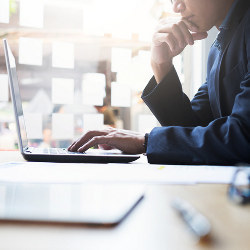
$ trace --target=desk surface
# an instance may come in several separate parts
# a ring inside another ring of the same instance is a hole
[[[0,249],[4,249],[17,250],[15,249],[32,250],[41,249],[62,250],[66,249],[103,250],[164,250],[168,249],[173,250],[179,249],[184,250],[208,249],[245,250],[250,249],[250,239],[249,235],[250,223],[250,206],[240,206],[233,204],[226,197],[227,185],[211,185],[200,184],[198,185],[152,185],[148,186],[144,199],[128,217],[119,225],[113,228],[93,228],[74,226],[61,226],[18,223],[20,224],[0,222]],[[186,199],[209,218],[212,225],[212,229],[211,240],[206,243],[198,243],[182,221],[170,206],[170,200],[177,196]],[[0,154],[0,162],[13,161],[24,161],[18,152],[8,152],[2,151]]]

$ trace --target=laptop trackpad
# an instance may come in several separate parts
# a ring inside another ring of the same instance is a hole
[[[108,226],[116,225],[125,218],[140,201],[143,197],[144,189],[141,185],[117,184],[31,184],[20,184],[2,183],[0,186],[0,220],[15,221],[33,221],[42,222],[88,224]]]

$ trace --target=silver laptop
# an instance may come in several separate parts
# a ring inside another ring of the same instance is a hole
[[[120,151],[110,151],[100,150],[96,149],[90,150],[84,153],[70,152],[63,148],[40,148],[30,147],[28,141],[25,125],[25,118],[23,114],[22,102],[19,89],[19,84],[17,74],[15,59],[8,44],[6,39],[3,39],[4,48],[6,63],[7,70],[8,74],[12,100],[14,111],[17,130],[18,138],[19,148],[24,159],[29,161],[54,162],[77,162],[100,163],[127,163],[135,160],[139,158],[139,155],[132,155],[124,154]]]

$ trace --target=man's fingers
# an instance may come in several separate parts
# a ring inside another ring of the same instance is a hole
[[[94,146],[99,145],[105,145],[105,147],[109,147],[110,146],[114,148],[120,149],[121,151],[133,154],[138,153],[142,153],[145,151],[143,145],[144,139],[144,135],[137,132],[136,133],[131,131],[124,130],[110,129],[104,129],[106,130],[98,131],[91,131],[82,136],[83,137],[71,145],[73,146],[68,148],[72,148],[72,152],[73,151],[83,152]],[[88,139],[85,138],[90,138]]]
[[[107,136],[96,136],[94,137],[88,141],[83,145],[80,147],[79,148],[77,151],[82,153],[83,152],[84,152],[90,148],[96,145],[101,144],[108,144],[108,140]]]
[[[175,54],[175,52],[184,49],[189,43],[189,45],[193,45],[195,40],[199,40],[203,39],[207,37],[207,33],[205,32],[194,32],[193,34],[191,30],[190,32],[190,27],[195,28],[196,26],[190,22],[186,20],[182,20],[177,23],[173,23],[171,24],[167,23],[165,24],[161,21],[160,27],[156,33],[155,34],[153,39],[154,43],[155,46],[159,46],[164,42],[168,45],[170,50]]]
[[[208,34],[207,32],[199,32],[195,33],[192,33],[192,36],[194,40],[201,40],[207,38]]]
[[[174,47],[184,48],[186,44],[186,37],[185,39],[186,32],[183,32],[183,27],[185,24],[181,21],[178,23],[168,23],[164,25],[161,25],[161,28],[158,29],[156,33],[156,39],[153,39],[156,41],[167,42],[169,46],[172,51],[174,50]],[[187,27],[186,30],[188,31]],[[165,40],[165,41],[162,40],[166,39]],[[157,45],[156,42],[155,45]],[[182,28],[181,26],[182,23]]]
[[[177,41],[172,33],[168,33],[166,36],[165,43],[166,41],[166,43],[169,47],[172,52],[173,52],[175,51],[177,46],[178,46],[178,42]]]
[[[104,150],[110,150],[115,148],[107,144],[98,144],[98,148]]]
[[[159,21],[159,23],[156,28],[156,31],[162,33],[166,33],[171,32],[172,28],[173,25],[176,24],[181,21],[181,17],[175,18],[167,17],[169,18],[164,18]]]
[[[172,27],[172,33],[176,40],[177,40],[178,44],[177,44],[180,48],[184,48],[186,45],[186,40],[183,32],[181,28],[180,29],[180,24],[174,24]]]
[[[165,33],[155,33],[153,38],[153,42],[155,46],[161,46],[163,42],[164,44],[166,41],[167,34]]]
[[[177,45],[177,41],[173,35],[172,33],[156,33],[154,36],[154,37],[153,41],[155,46],[160,46],[164,43],[168,45],[171,51],[174,51]]]
[[[87,133],[83,135],[83,136],[70,146],[69,151],[76,151],[83,145],[94,137],[97,136],[101,135],[105,135],[109,132],[105,131],[88,131]]]
[[[181,21],[180,23],[179,21],[179,25],[181,32],[182,32],[185,39],[186,44],[192,45],[194,44],[194,40],[192,36],[190,31],[189,31],[187,26],[186,26],[185,22]]]
[[[69,151],[76,151],[86,139],[86,134],[84,135],[76,141],[70,146]]]
[[[79,139],[75,141],[68,147],[68,151],[72,151],[72,147],[73,149],[75,145],[79,140]]]
[[[74,142],[67,148],[70,152],[71,150],[72,149],[76,142]]]

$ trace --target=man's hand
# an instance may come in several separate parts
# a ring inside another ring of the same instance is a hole
[[[144,135],[133,131],[116,129],[112,128],[108,128],[110,129],[89,131],[85,134],[78,140],[71,144],[68,148],[69,151],[80,152],[84,152],[88,149],[94,146],[101,144],[105,144],[129,154],[138,154],[146,152],[143,145],[144,143]]]
[[[176,21],[177,19],[166,18],[161,20],[160,21],[153,36],[151,51],[151,64],[157,83],[159,83],[166,75],[170,71],[173,66],[172,62],[173,58],[181,53],[187,45],[193,45],[195,40],[201,40],[207,37],[207,32],[196,32],[197,28],[194,24],[187,19],[183,18]]]

